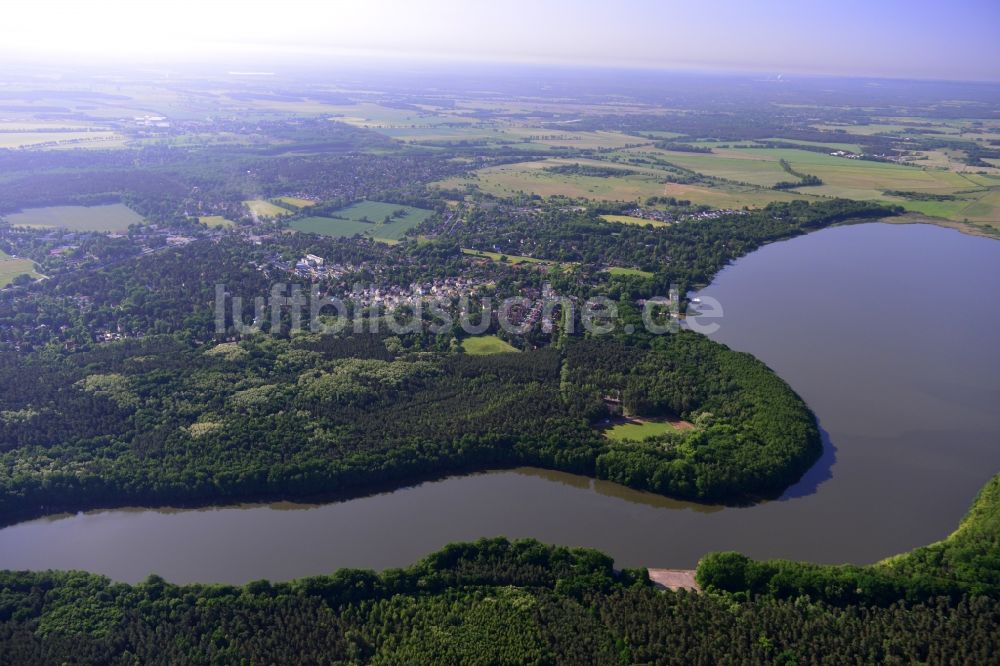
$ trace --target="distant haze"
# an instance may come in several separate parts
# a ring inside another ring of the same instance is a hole
[[[233,1],[181,0],[159,3],[124,0],[63,1],[29,0],[5,5],[1,55],[51,59],[87,57],[93,59],[196,60],[209,57],[291,55],[315,58],[330,56],[400,57],[455,61],[507,61],[688,69],[738,69],[780,74],[784,72],[962,80],[1000,80],[1000,3],[995,0],[961,0],[945,3],[922,0],[850,0],[805,2],[784,0],[620,0],[612,3],[593,0],[513,0],[486,2],[467,0]]]

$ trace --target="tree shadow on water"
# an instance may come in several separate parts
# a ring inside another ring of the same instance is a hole
[[[793,485],[780,496],[779,501],[783,501],[805,497],[816,493],[820,485],[833,478],[833,467],[836,461],[836,450],[826,430],[821,427],[819,429],[821,437],[822,451],[821,455],[814,465]]]

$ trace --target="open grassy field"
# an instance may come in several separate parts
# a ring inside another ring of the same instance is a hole
[[[31,132],[0,132],[0,149],[37,147],[56,148],[64,148],[99,147],[104,148],[121,147],[124,141],[124,137],[116,132],[109,131],[45,132],[35,131]]]
[[[935,168],[928,163],[917,167],[881,162],[849,159],[816,152],[794,149],[748,148],[716,148],[712,154],[696,154],[641,148],[637,152],[651,152],[674,164],[708,176],[760,185],[755,187],[666,184],[664,194],[716,207],[733,208],[761,206],[769,202],[822,197],[840,197],[897,204],[911,211],[951,220],[1000,225],[1000,195],[996,191],[1000,185],[1000,178],[969,173],[960,173],[951,168]],[[822,178],[823,185],[780,191],[767,189],[776,182],[790,180],[791,176],[783,171],[779,162],[784,158],[794,169]],[[955,199],[939,201],[923,201],[910,197],[887,195],[887,190],[932,195],[948,195]]]
[[[248,200],[243,202],[255,216],[262,218],[275,218],[290,215],[291,211],[268,201],[260,199]]]
[[[641,440],[668,433],[677,432],[678,429],[674,427],[671,423],[664,421],[632,421],[618,424],[610,428],[605,431],[605,436],[614,441],[633,440]]]
[[[882,162],[848,159],[815,152],[792,149],[736,149],[731,152],[769,161],[787,160],[796,170],[819,176],[825,185],[809,188],[810,193],[861,199],[880,198],[884,189],[946,194],[959,189],[968,189],[969,183],[961,175],[946,170],[924,169]]]
[[[28,274],[35,278],[42,277],[35,270],[34,262],[29,259],[17,258],[12,258],[0,249],[0,288],[7,286],[15,278],[21,275]]]
[[[714,153],[708,154],[641,148],[634,151],[650,154],[683,168],[713,177],[764,187],[770,187],[779,182],[790,180],[790,176],[781,168],[776,159],[770,159],[755,156],[732,149],[713,148]]]
[[[506,127],[502,132],[503,136],[509,140],[526,140],[533,145],[561,148],[583,149],[617,149],[629,145],[648,142],[648,139],[625,135],[619,132],[605,131],[586,131],[576,132],[524,126]]]
[[[485,335],[462,339],[462,348],[465,353],[472,355],[485,355],[520,351],[508,343],[494,335]]]
[[[650,225],[654,227],[664,227],[669,225],[667,223],[659,220],[653,220],[625,215],[602,215],[601,218],[607,221],[615,223],[636,225],[643,226]]]
[[[842,150],[855,153],[861,153],[863,149],[860,144],[854,143],[843,143],[834,141],[828,142],[821,142],[802,140],[790,139],[779,137],[773,137],[765,140],[770,141],[801,145],[830,148],[832,150]]]
[[[364,201],[337,211],[330,217],[310,217],[296,220],[291,224],[291,228],[301,231],[331,236],[340,236],[347,237],[360,234],[379,240],[400,241],[408,231],[417,226],[433,214],[433,211],[403,205],[379,202]],[[396,212],[401,210],[405,212],[401,217],[393,217]],[[391,220],[385,223],[387,216]]]
[[[292,229],[298,231],[336,237],[350,237],[356,235],[365,235],[371,237],[375,236],[376,225],[357,221],[326,217],[315,216],[294,220],[290,225]]]
[[[127,230],[130,225],[143,223],[143,218],[123,204],[110,204],[94,206],[57,206],[27,209],[21,212],[5,216],[11,225],[38,228],[64,228],[75,231],[92,231],[115,232]]]
[[[294,207],[298,209],[306,208],[314,205],[318,202],[309,199],[287,196],[281,196],[274,200]]]
[[[614,267],[608,268],[608,273],[612,275],[619,276],[653,277],[653,273],[634,268]]]
[[[707,205],[715,208],[734,209],[763,207],[772,202],[782,202],[796,200],[816,200],[816,197],[805,192],[781,191],[749,186],[717,186],[668,183],[662,187],[662,195],[690,201],[695,204]]]
[[[442,188],[460,188],[469,185],[498,196],[510,196],[520,193],[615,201],[638,201],[653,196],[670,196],[720,208],[760,207],[774,201],[785,201],[814,198],[807,194],[772,190],[757,186],[723,185],[718,186],[681,184],[668,182],[670,175],[660,169],[628,165],[592,159],[550,159],[504,165],[482,169],[469,176],[451,178],[437,183]],[[622,170],[622,177],[606,177],[547,171],[548,166],[575,164]],[[772,165],[753,164],[753,160],[748,160],[748,170],[780,169],[776,162]],[[782,170],[783,177],[774,181],[788,179]]]
[[[980,223],[990,226],[1000,232],[1000,188],[995,188],[990,190],[981,197],[954,213],[951,219]]]
[[[432,215],[433,211],[400,204],[388,203],[373,201],[362,201],[337,211],[331,215],[347,219],[363,221],[382,222],[387,217],[391,217],[398,211],[403,211],[404,215],[391,223],[395,224],[405,222],[409,223],[413,226],[422,222]]]
[[[642,169],[593,160],[581,159],[552,159],[494,166],[477,171],[474,175],[457,177],[437,182],[438,187],[459,188],[472,184],[482,191],[499,196],[511,196],[522,192],[544,196],[561,196],[599,200],[632,201],[662,194],[664,176],[655,169]],[[622,177],[605,177],[547,171],[548,167],[568,164],[594,165],[622,170]]]
[[[234,226],[234,222],[222,216],[200,216],[199,221],[209,227],[212,228],[220,227],[227,228]]]
[[[529,263],[550,263],[543,260],[531,257],[514,255],[504,255],[500,253],[475,250],[473,249],[463,248],[462,252],[467,255],[498,261],[504,260],[512,264]]]

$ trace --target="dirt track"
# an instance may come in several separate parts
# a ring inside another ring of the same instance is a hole
[[[658,586],[663,588],[672,590],[685,589],[700,591],[700,588],[695,580],[695,570],[667,569],[648,569],[650,579]]]

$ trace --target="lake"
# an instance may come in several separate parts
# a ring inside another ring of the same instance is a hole
[[[824,458],[779,500],[740,509],[680,502],[573,475],[533,469],[498,471],[450,478],[362,498],[322,505],[282,503],[189,510],[127,509],[48,517],[0,529],[0,568],[84,569],[135,582],[154,572],[174,582],[242,582],[262,578],[281,580],[328,572],[343,566],[373,568],[404,566],[451,541],[501,535],[598,548],[614,556],[620,566],[691,567],[709,550],[739,550],[752,556],[866,563],[948,536],[979,489],[1000,467],[1000,242],[933,226],[874,223],[834,228],[765,247],[722,271],[701,296],[718,299],[725,313],[713,338],[760,357],[793,386],[817,414],[826,437]]]

